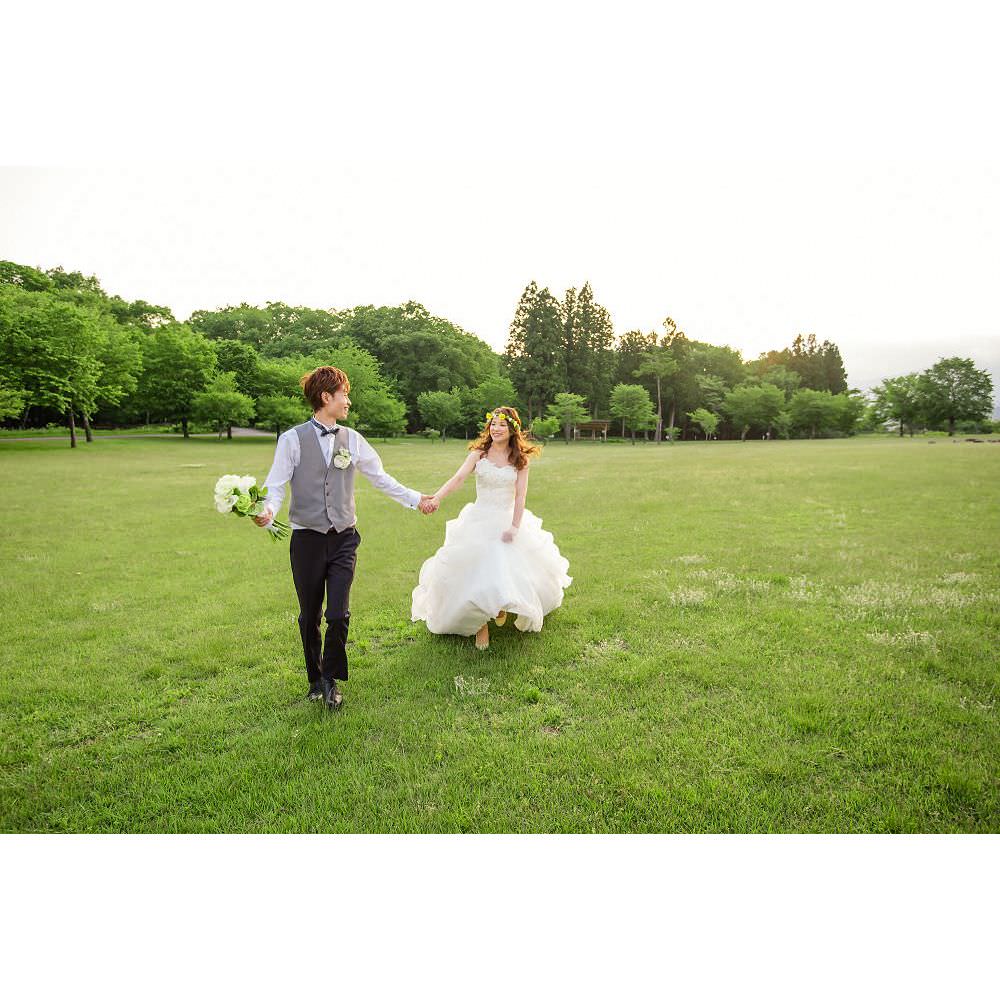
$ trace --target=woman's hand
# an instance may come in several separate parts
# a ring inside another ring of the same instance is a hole
[[[518,531],[518,527],[512,525],[512,526],[501,533],[501,540],[506,543],[512,542],[516,536]]]

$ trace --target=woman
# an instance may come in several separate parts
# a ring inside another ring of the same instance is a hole
[[[515,626],[522,631],[540,631],[544,616],[562,604],[563,590],[573,581],[567,574],[569,563],[559,552],[551,533],[541,529],[541,520],[525,508],[529,460],[540,453],[540,448],[525,438],[516,409],[504,406],[486,414],[487,423],[480,438],[470,444],[470,453],[456,473],[431,498],[436,503],[459,488],[474,470],[477,492],[476,503],[466,504],[456,519],[447,523],[444,545],[421,566],[418,586],[413,590],[411,621],[425,621],[429,630],[436,634],[474,635],[476,648],[484,651],[489,645],[489,619],[503,626],[508,613],[516,614]]]

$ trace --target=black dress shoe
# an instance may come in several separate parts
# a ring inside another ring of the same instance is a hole
[[[334,710],[340,708],[344,697],[338,688],[335,680],[327,680],[324,676],[321,680],[324,701],[328,709]]]
[[[318,680],[310,683],[308,695],[308,700],[313,701],[324,699],[324,694],[322,686]]]

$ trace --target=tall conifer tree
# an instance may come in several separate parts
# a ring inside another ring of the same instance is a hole
[[[524,290],[509,332],[506,353],[511,378],[527,408],[529,422],[537,414],[541,414],[557,393],[563,390],[565,366],[562,345],[562,321],[559,303],[546,288],[540,289],[533,280]]]

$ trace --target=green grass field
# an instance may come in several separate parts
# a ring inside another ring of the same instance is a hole
[[[1000,624],[1000,446],[918,438],[654,445],[551,443],[533,469],[528,501],[569,559],[573,586],[537,636],[497,630],[486,654],[459,637],[437,637],[409,621],[410,594],[420,565],[441,543],[445,522],[473,497],[470,483],[433,518],[406,511],[358,479],[359,565],[352,596],[351,675],[340,714],[307,702],[288,552],[247,521],[216,514],[210,500],[215,479],[225,471],[266,476],[274,441],[137,439],[68,446],[55,442],[0,443],[6,509],[0,663],[0,829],[5,831],[374,832],[890,832],[1000,831],[1000,739],[997,653]],[[411,487],[432,491],[460,464],[465,442],[407,442],[375,443],[389,472]]]
[[[68,426],[51,426],[53,427],[22,429],[6,429],[0,428],[0,438],[35,438],[64,437],[68,438],[70,432]],[[129,435],[162,434],[171,432],[171,424],[155,424],[154,425],[122,428],[98,428],[93,430],[94,436],[116,435],[114,436]],[[79,441],[83,442],[85,438],[84,428],[78,424],[76,429]]]

